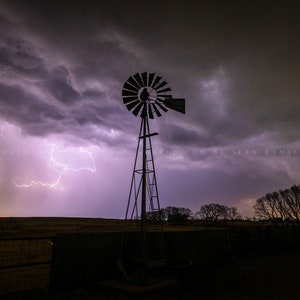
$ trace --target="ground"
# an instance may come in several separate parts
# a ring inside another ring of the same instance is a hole
[[[23,295],[19,295],[18,299],[54,300],[71,299],[69,300],[89,299],[94,300],[98,299],[115,300],[143,299],[148,300],[160,299],[169,300],[174,299],[231,300],[264,300],[269,299],[296,300],[300,299],[300,252],[292,249],[284,252],[267,253],[244,257],[229,257],[224,261],[220,261],[213,264],[198,266],[194,266],[189,270],[185,270],[181,277],[178,284],[167,289],[140,295],[134,295],[105,288],[100,285],[96,287],[86,290],[81,289],[65,292],[53,294],[46,291],[37,294]]]

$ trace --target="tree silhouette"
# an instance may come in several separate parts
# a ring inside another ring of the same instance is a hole
[[[282,190],[277,191],[279,192],[268,193],[256,200],[256,203],[253,207],[255,211],[255,216],[262,219],[275,220],[283,222],[289,222],[293,220],[299,223],[300,221],[300,186],[294,185],[288,189]]]
[[[170,206],[163,209],[163,213],[168,223],[175,225],[181,225],[185,223],[191,217],[192,213],[190,209],[189,208],[177,207]]]
[[[216,221],[221,219],[226,220],[230,219],[232,220],[240,217],[240,215],[235,207],[230,208],[224,205],[222,205],[215,203],[210,203],[212,204],[207,204],[200,207],[200,210],[195,213],[195,217],[201,219],[208,221]]]
[[[187,220],[191,217],[192,213],[190,209],[188,208],[178,207],[168,206],[168,207],[160,209],[160,211],[152,211],[147,213],[147,220],[151,221],[155,223],[162,220],[166,221],[170,224],[175,225],[180,225],[185,224]]]

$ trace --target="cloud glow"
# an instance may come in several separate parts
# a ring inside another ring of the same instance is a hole
[[[156,1],[80,1],[70,5],[69,1],[61,1],[57,10],[55,1],[26,1],[2,0],[0,6],[0,177],[0,213],[9,216],[42,215],[115,217],[124,217],[140,122],[123,106],[121,92],[124,81],[135,72],[153,72],[165,79],[176,96],[186,99],[186,116],[170,110],[162,117],[150,122],[151,131],[160,133],[153,141],[159,190],[161,194],[162,207],[170,205],[186,206],[196,211],[203,204],[215,202],[229,206],[237,206],[250,214],[249,203],[263,194],[299,183],[300,144],[298,131],[300,120],[297,113],[300,109],[298,74],[300,67],[297,4],[290,3],[284,7],[273,2],[271,10],[257,1],[220,5],[220,1],[194,2],[187,5],[181,1],[160,1],[158,10]],[[243,11],[251,11],[252,17],[244,18]]]

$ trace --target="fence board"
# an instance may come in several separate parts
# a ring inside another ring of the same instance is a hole
[[[30,239],[22,238],[0,239],[0,295],[2,295],[24,291],[43,288],[48,288],[50,283],[51,264],[52,260],[53,252],[54,239],[46,237],[47,238],[28,238]]]

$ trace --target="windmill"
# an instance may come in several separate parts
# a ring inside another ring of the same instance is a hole
[[[147,212],[157,213],[157,216],[161,217],[160,211],[160,207],[152,146],[151,138],[159,133],[151,133],[149,125],[149,119],[153,119],[161,116],[170,109],[185,114],[185,99],[173,98],[170,93],[171,89],[163,78],[153,73],[143,72],[130,76],[124,84],[122,91],[123,102],[128,110],[141,119],[134,165],[129,195],[127,206],[125,219],[140,219],[141,247],[140,258],[141,270],[146,266],[148,258],[147,255]],[[126,273],[122,265],[123,273]]]

